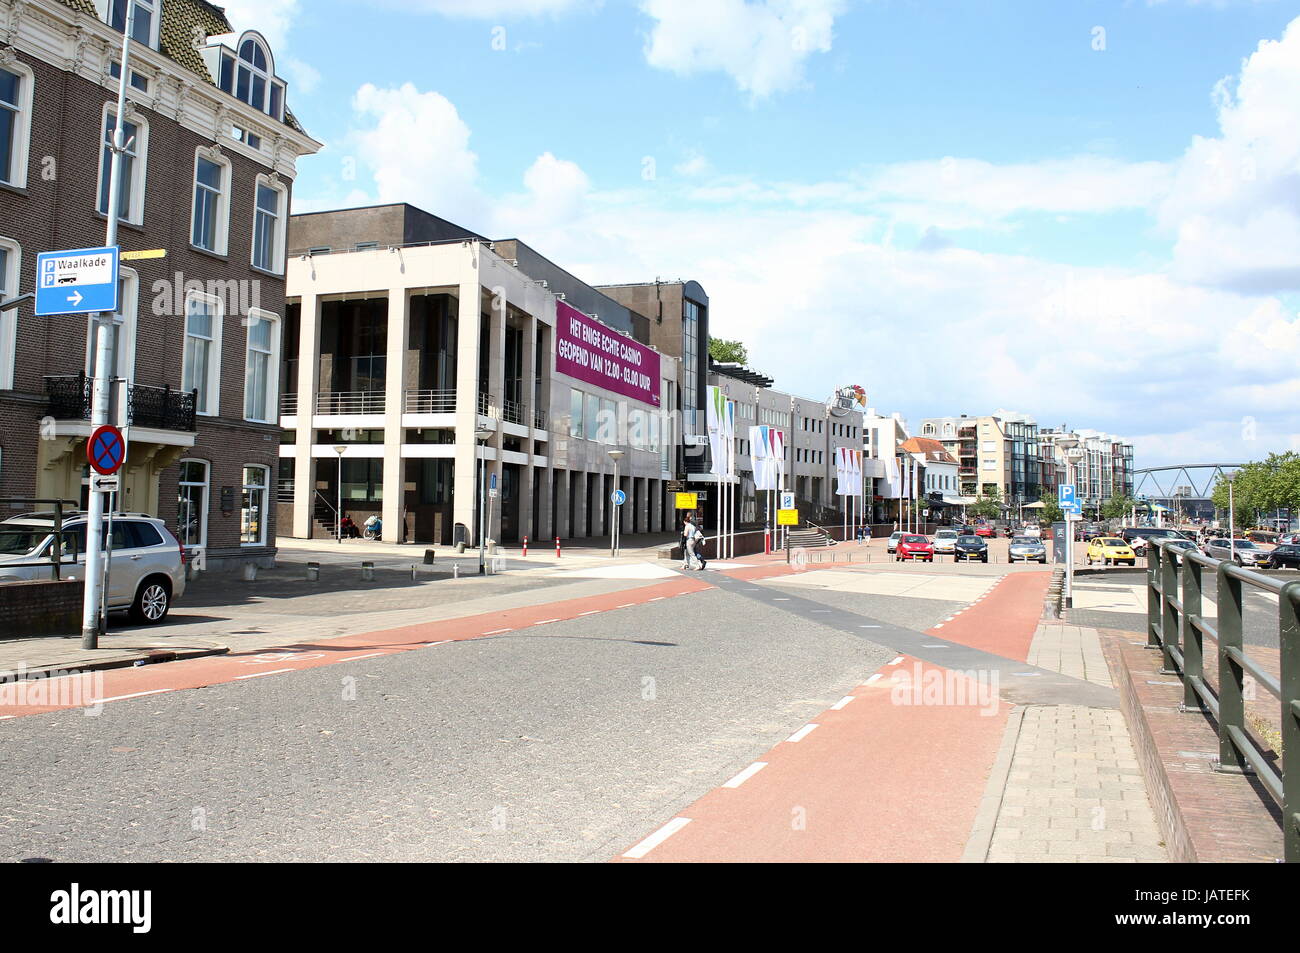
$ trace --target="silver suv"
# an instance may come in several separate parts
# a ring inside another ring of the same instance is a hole
[[[108,601],[109,610],[128,610],[134,622],[155,625],[165,621],[173,600],[182,596],[185,588],[185,549],[162,521],[144,514],[118,514],[112,516],[112,555],[109,568]],[[37,513],[0,521],[0,583],[53,578],[54,516],[48,513]],[[83,512],[64,516],[60,575],[66,579],[82,578],[86,560],[87,518]]]

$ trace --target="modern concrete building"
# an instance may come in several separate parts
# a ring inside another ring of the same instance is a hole
[[[927,418],[922,423],[920,436],[938,440],[947,452],[958,461],[962,496],[989,496],[995,491],[1009,509],[1037,501],[1041,495],[1042,486],[1037,423],[1033,418],[1004,411],[992,415]]]
[[[620,452],[618,484],[628,499],[619,510],[622,532],[659,532],[673,522],[665,492],[677,439],[673,414],[679,382],[679,361],[650,347],[647,319],[568,273],[516,239],[494,242],[405,204],[295,216],[292,222],[282,415],[281,490],[284,530],[298,537],[333,534],[338,503],[359,524],[370,512],[382,513],[387,540],[476,543],[481,476],[488,488],[487,537],[504,542],[606,535],[611,527],[609,499],[615,488],[613,451]]]
[[[123,253],[163,250],[167,256],[128,261],[120,271],[120,304],[111,338],[113,417],[130,441],[118,508],[163,517],[189,549],[205,552],[207,568],[273,561],[276,531],[272,502],[278,443],[276,369],[284,316],[285,231],[297,160],[320,149],[293,117],[271,48],[256,31],[235,35],[220,8],[200,0],[5,0],[0,3],[0,300],[34,290],[39,252],[99,247],[105,240],[109,151],[103,143],[116,126],[121,44],[128,11],[135,14],[124,130],[131,138],[123,165],[119,243]],[[0,315],[0,497],[89,499],[86,453],[94,366],[92,318],[72,315],[36,318],[28,303]]]

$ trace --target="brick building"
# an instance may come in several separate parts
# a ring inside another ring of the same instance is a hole
[[[122,34],[129,5],[134,7],[126,133],[133,138],[125,163],[119,243],[123,252],[164,249],[167,257],[124,262],[114,335],[113,416],[126,431],[130,447],[118,509],[162,516],[188,546],[205,551],[209,567],[274,559],[273,480],[279,457],[278,393],[287,221],[297,159],[320,148],[291,115],[269,46],[257,32],[235,36],[221,9],[201,0],[0,0],[0,300],[34,290],[36,255],[42,251],[100,246],[104,241],[107,205],[107,134],[114,127]],[[84,442],[89,433],[93,316],[36,317],[28,303],[0,315],[0,496],[58,498],[87,503]]]

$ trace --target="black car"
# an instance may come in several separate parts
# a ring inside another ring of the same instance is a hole
[[[973,534],[959,536],[954,545],[954,560],[958,561],[974,559],[978,559],[984,563],[988,563],[988,546],[984,539]]]
[[[1270,552],[1267,561],[1263,565],[1271,569],[1291,568],[1300,569],[1300,545],[1288,544],[1278,546]]]

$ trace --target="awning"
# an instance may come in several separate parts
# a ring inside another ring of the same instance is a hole
[[[978,497],[964,497],[943,495],[943,501],[949,505],[964,506],[972,505],[977,502]]]
[[[1040,501],[1029,504],[1024,504],[1022,508],[1025,509],[1046,509],[1046,504]]]

